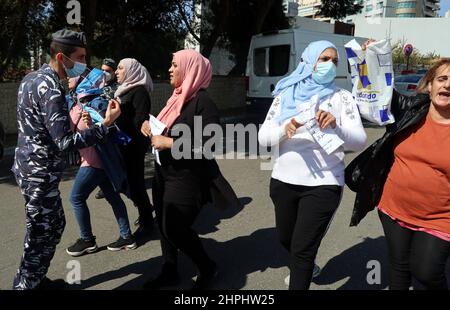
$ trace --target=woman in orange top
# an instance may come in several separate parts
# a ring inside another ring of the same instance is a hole
[[[447,289],[445,270],[447,260],[450,255],[450,67],[450,58],[441,58],[427,73],[422,80],[415,97],[405,97],[394,93],[392,108],[397,123],[388,126],[386,134],[355,159],[346,169],[346,181],[348,186],[357,193],[352,221],[352,225],[356,225],[369,210],[377,206],[388,244],[390,263],[390,289],[409,289],[412,275],[428,289]]]

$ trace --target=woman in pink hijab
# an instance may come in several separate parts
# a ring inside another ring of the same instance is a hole
[[[153,193],[153,201],[161,234],[161,245],[164,261],[161,273],[154,279],[146,283],[143,287],[148,289],[175,285],[179,283],[179,277],[177,269],[177,253],[179,249],[194,262],[199,272],[193,289],[202,289],[209,288],[217,275],[217,264],[207,255],[198,235],[191,227],[204,204],[211,202],[220,207],[237,206],[239,201],[231,187],[222,175],[216,162],[209,154],[203,153],[203,147],[210,136],[194,136],[194,122],[201,122],[202,129],[209,124],[219,124],[219,116],[217,107],[210,98],[206,90],[210,83],[212,76],[212,70],[210,61],[194,50],[182,50],[173,54],[172,64],[169,70],[170,76],[170,83],[174,89],[172,96],[168,99],[167,103],[157,117],[167,128],[163,135],[152,135],[148,122],[144,122],[141,130],[144,135],[151,138],[152,146],[158,151],[161,165],[155,162],[155,175],[152,189]]]

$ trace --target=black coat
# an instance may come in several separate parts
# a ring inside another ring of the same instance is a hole
[[[177,139],[189,139],[191,142],[191,159],[174,159],[171,154],[171,150],[164,150],[160,152],[161,167],[155,162],[154,195],[154,204],[162,203],[157,196],[166,200],[174,199],[178,203],[183,203],[179,199],[188,196],[190,193],[199,192],[201,197],[197,200],[200,205],[210,202],[222,209],[230,207],[239,207],[240,203],[234,191],[222,174],[217,163],[214,159],[208,159],[203,156],[198,159],[192,159],[198,151],[194,146],[194,116],[201,116],[202,120],[202,129],[209,124],[219,124],[219,114],[216,106],[205,90],[200,90],[195,97],[190,100],[183,108],[180,115],[174,123],[167,136],[174,137],[174,144]],[[180,124],[190,126],[192,137],[173,136],[172,131]],[[204,145],[210,137],[201,135],[202,140],[199,145]]]
[[[356,192],[356,196],[350,226],[356,226],[366,215],[369,212],[375,208],[379,202],[387,176],[393,163],[394,153],[393,155],[394,139],[398,134],[422,121],[429,111],[430,99],[427,94],[419,94],[413,97],[403,96],[394,91],[391,107],[392,112],[396,121],[386,127],[386,131],[384,135],[354,159],[345,169],[345,181],[347,185],[352,191]]]
[[[140,85],[130,90],[126,93],[120,96],[121,104],[120,106],[121,110],[121,114],[116,123],[120,129],[128,135],[132,140],[127,146],[127,148],[141,151],[145,153],[149,145],[148,140],[140,131],[143,121],[148,120],[151,107],[151,103],[150,96],[145,87]]]

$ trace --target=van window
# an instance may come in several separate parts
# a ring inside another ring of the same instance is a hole
[[[266,48],[258,48],[254,50],[254,69],[255,75],[260,76],[267,76],[268,74],[266,66]]]
[[[288,71],[289,67],[290,45],[282,45],[278,46],[274,46],[270,47],[269,58],[270,70],[269,75],[272,76],[281,76],[285,75]]]
[[[289,69],[290,51],[290,45],[280,45],[276,46],[272,46],[268,47],[258,48],[254,50],[254,72],[256,76],[282,76],[287,73]],[[267,64],[267,60],[270,62]]]

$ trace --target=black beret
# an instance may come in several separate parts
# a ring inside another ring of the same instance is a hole
[[[117,65],[115,61],[113,59],[109,58],[105,58],[103,61],[103,64],[108,66],[112,68],[114,70],[118,69],[117,68]]]
[[[76,32],[71,30],[63,29],[52,34],[52,41],[62,44],[67,45],[81,47],[86,47],[86,38],[83,32]]]

